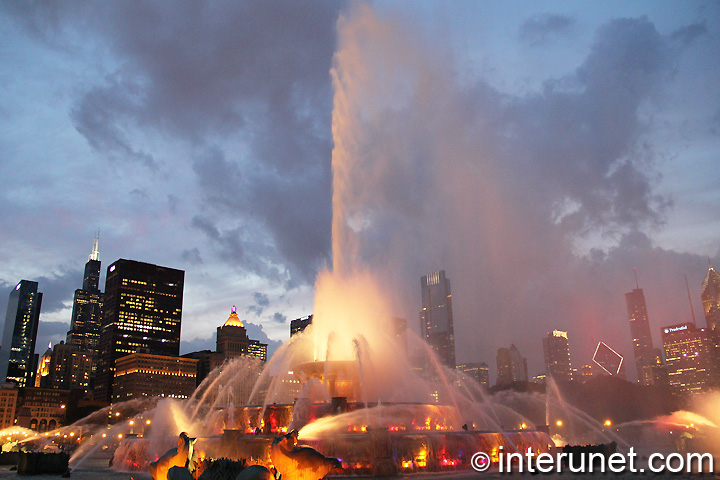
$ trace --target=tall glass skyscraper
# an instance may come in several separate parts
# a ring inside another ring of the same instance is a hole
[[[441,361],[447,366],[454,369],[456,367],[452,302],[450,282],[445,275],[445,271],[441,270],[421,277],[421,285],[422,307],[420,314],[421,332],[427,342],[436,352]]]
[[[653,345],[647,309],[643,290],[638,287],[630,292],[625,294],[631,334],[633,343],[633,349],[637,372],[638,381],[646,385],[652,384],[652,376],[649,371],[657,366],[660,353],[659,349],[655,349]]]
[[[546,370],[546,375],[553,377],[556,381],[567,382],[572,380],[572,371],[569,348],[567,332],[558,330],[554,330],[546,335],[543,339],[543,347]]]
[[[99,236],[96,235],[91,253],[85,267],[82,288],[75,291],[71,323],[71,328],[67,335],[66,344],[76,346],[80,352],[89,352],[92,360],[92,371],[96,370],[98,347],[103,296],[99,288],[99,284],[101,263],[99,259]]]
[[[711,330],[720,330],[720,276],[711,265],[709,268],[707,275],[702,285],[701,297],[707,325]]]
[[[17,383],[20,387],[33,386],[34,370],[33,360],[42,299],[42,293],[38,292],[38,283],[33,281],[21,280],[10,293],[3,334],[2,345],[0,352],[0,381],[7,381]]]
[[[112,398],[112,388],[115,370],[115,362],[118,358],[138,352],[166,356],[179,356],[179,351],[184,281],[184,271],[131,260],[119,259],[108,267],[99,342],[98,366],[96,372],[95,399],[109,402]]]

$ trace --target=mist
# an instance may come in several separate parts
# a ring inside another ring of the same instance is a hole
[[[542,92],[521,97],[505,95],[481,79],[461,83],[450,51],[390,14],[382,17],[366,5],[357,4],[338,20],[338,45],[331,72],[334,89],[333,132],[333,269],[341,277],[359,268],[371,271],[393,314],[406,317],[417,332],[421,275],[444,268],[452,282],[457,361],[485,361],[493,367],[496,349],[514,342],[528,359],[531,375],[543,373],[541,337],[554,328],[568,331],[573,367],[588,363],[598,340],[610,344],[631,362],[628,373],[635,376],[624,295],[635,287],[634,266],[639,270],[640,287],[645,290],[656,347],[660,346],[659,327],[691,320],[683,274],[688,275],[696,311],[708,259],[666,250],[653,245],[652,233],[661,228],[673,199],[655,191],[659,178],[656,152],[645,141],[644,111],[653,106],[654,96],[679,60],[684,44],[675,36],[660,34],[646,18],[613,20],[599,29],[589,53],[569,78],[547,82]]]

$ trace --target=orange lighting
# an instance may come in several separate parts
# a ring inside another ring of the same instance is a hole
[[[609,420],[609,419],[604,422],[605,427],[606,426],[611,426],[612,424],[611,420]]]
[[[564,424],[563,423],[562,420],[557,420],[556,425],[560,427]]]

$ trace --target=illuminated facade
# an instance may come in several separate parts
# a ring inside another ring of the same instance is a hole
[[[184,280],[184,271],[131,260],[120,259],[109,266],[107,271],[99,347],[99,351],[94,394],[96,400],[109,402],[113,397],[112,385],[115,374],[115,361],[120,358],[141,351],[155,355],[170,356],[178,356],[179,350]]]
[[[572,380],[572,370],[567,333],[568,332],[554,330],[546,335],[543,339],[543,347],[546,370],[546,375],[551,377],[558,381],[567,382]]]
[[[197,361],[199,360],[174,356],[165,356],[140,353],[134,353],[117,360],[114,376],[113,403],[146,397],[168,397],[185,399],[191,396],[196,386]]]
[[[265,362],[267,359],[267,344],[263,344],[258,341],[249,339],[245,328],[242,322],[237,315],[237,308],[233,306],[230,314],[223,326],[217,328],[217,351],[225,360],[242,355],[248,355],[260,358]]]
[[[720,330],[720,276],[711,265],[702,286],[701,297],[707,325],[712,330]]]
[[[451,368],[456,367],[452,299],[450,282],[445,275],[445,271],[441,270],[421,277],[421,286],[422,308],[420,315],[420,321],[421,333],[423,337],[436,353],[439,359],[447,366]]]
[[[71,329],[67,332],[66,344],[75,345],[78,351],[89,352],[93,371],[95,371],[97,360],[102,310],[103,295],[99,288],[101,263],[99,259],[99,234],[94,241],[92,250],[85,268],[82,289],[75,290],[71,323]]]
[[[637,288],[625,294],[632,341],[638,381],[644,385],[650,385],[654,384],[653,378],[654,378],[653,372],[657,367],[659,359],[662,364],[660,350],[653,347],[651,332],[643,289]]]
[[[34,382],[35,367],[33,359],[43,293],[38,292],[38,283],[26,280],[21,280],[10,293],[3,332],[2,347],[0,351],[0,382],[8,381],[16,383],[20,386],[32,386]]]
[[[698,329],[695,324],[691,322],[662,328],[662,339],[664,348],[669,385],[675,394],[684,395],[705,392],[720,387],[720,333],[709,329]]]
[[[53,352],[51,343],[49,343],[48,348],[43,355],[39,358],[33,386],[35,387],[50,388],[50,378],[52,355]]]

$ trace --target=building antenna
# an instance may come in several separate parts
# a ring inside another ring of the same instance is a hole
[[[692,318],[693,323],[695,324],[696,322],[694,311],[691,298],[687,276],[685,273],[685,279],[688,296],[688,300],[689,300]]]
[[[89,256],[89,260],[99,260],[99,230],[98,230],[94,239],[91,253]]]
[[[639,289],[639,285],[637,273],[637,267],[634,267],[634,271],[636,282],[636,288]]]

